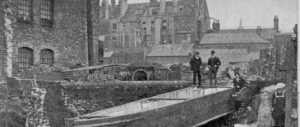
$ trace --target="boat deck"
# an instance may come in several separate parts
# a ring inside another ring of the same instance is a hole
[[[157,126],[166,127],[192,127],[202,125],[210,121],[218,118],[228,114],[233,111],[233,105],[231,102],[231,97],[233,90],[231,86],[226,86],[224,82],[224,85],[216,88],[197,88],[193,86],[175,91],[147,98],[122,105],[87,114],[74,118],[66,119],[66,127],[122,127],[126,126],[131,127],[159,127]]]
[[[80,118],[94,118],[109,117],[113,117],[127,115],[151,110],[160,108],[167,107],[167,106],[179,103],[192,99],[210,95],[219,92],[224,91],[230,89],[229,87],[221,88],[204,88],[188,87],[190,88],[183,89],[176,91],[164,94],[159,95],[141,100],[122,105],[107,109],[88,114],[80,116]]]

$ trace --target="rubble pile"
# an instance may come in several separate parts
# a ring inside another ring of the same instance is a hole
[[[236,93],[233,97],[236,102],[240,104],[237,108],[237,110],[234,114],[234,118],[237,124],[251,124],[257,121],[258,117],[260,117],[259,115],[259,111],[262,104],[264,100],[261,99],[260,91],[264,88],[272,85],[277,83],[277,81],[262,81],[256,80],[258,81],[252,81],[246,85],[246,87],[241,90],[242,91]]]
[[[276,49],[271,47],[270,48],[264,49],[260,51],[260,53],[259,60],[253,60],[250,65],[249,70],[249,74],[256,75],[257,75],[267,78],[265,79],[270,81],[275,79],[276,73]]]
[[[121,84],[101,85],[64,85],[64,97],[65,103],[70,111],[74,114],[85,114],[97,111],[116,106],[120,105],[134,101],[149,97],[164,93],[173,91],[184,88],[190,86],[186,81],[185,83],[179,82],[178,83],[174,82],[166,83],[162,82],[158,82],[152,81],[154,82],[140,83],[134,83],[134,82],[129,85],[120,83]]]
[[[276,49],[274,48],[267,48],[269,49],[261,50],[260,55],[260,60],[262,60],[262,67],[263,65],[262,76],[264,77],[268,80],[273,80],[275,79],[276,67]]]
[[[30,127],[34,126],[41,127],[45,127],[50,126],[49,123],[49,121],[44,111],[44,101],[46,93],[46,90],[42,88],[36,87],[34,87],[31,91],[29,95],[25,95],[26,98],[25,99],[23,102],[24,107],[26,112],[26,120],[25,127]]]
[[[5,119],[1,119],[0,122],[1,125],[6,125],[7,127],[11,126],[16,127],[34,127],[32,126],[41,127],[49,127],[49,121],[44,111],[44,101],[46,93],[45,89],[41,88],[33,81],[29,81],[30,86],[31,87],[27,89],[23,89],[21,88],[25,86],[15,88],[18,84],[10,84],[13,83],[18,83],[14,81],[13,82],[9,82],[10,87],[6,87],[6,91],[0,91],[1,95],[6,97],[0,99],[1,103],[1,110],[0,115]]]
[[[31,68],[26,68],[26,70],[24,70],[20,69],[20,72],[26,72],[37,73],[41,73],[39,74],[43,73],[45,74],[48,73],[56,72],[59,73],[61,72],[66,69],[64,67],[57,64],[56,64],[52,66],[47,65],[43,64],[34,64],[36,65],[29,67]]]
[[[159,81],[166,80],[168,72],[169,71],[159,69],[155,69],[153,73],[151,75],[149,80],[155,81]]]

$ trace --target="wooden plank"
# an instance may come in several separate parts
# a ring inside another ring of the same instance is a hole
[[[147,100],[152,101],[165,100],[187,100],[190,98],[150,98]]]
[[[110,64],[106,65],[102,65],[92,66],[79,68],[68,70],[63,71],[65,72],[69,72],[80,71],[84,71],[96,69],[100,69],[105,67],[120,66],[127,66],[130,64]]]

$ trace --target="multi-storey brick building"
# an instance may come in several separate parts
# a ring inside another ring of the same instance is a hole
[[[0,7],[1,12],[0,16],[1,38],[0,50],[1,68],[7,68],[6,63],[12,64],[13,72],[29,68],[32,66],[40,64],[45,64],[51,66],[55,65],[65,67],[69,67],[78,64],[86,65],[87,61],[87,9],[87,4],[86,0],[3,0]],[[98,45],[99,26],[99,10],[100,8],[98,0],[92,0],[92,5],[93,23],[94,27],[93,31],[94,37],[94,44]],[[7,28],[11,28],[11,40],[9,40],[7,33]],[[7,55],[11,55],[10,59],[12,60],[11,63],[7,62]],[[6,53],[11,50],[11,54]]]
[[[111,0],[111,5],[107,0],[103,0],[101,10],[102,25],[100,27],[107,29],[101,33],[104,39],[106,51],[117,51],[121,52],[125,49],[141,50],[142,55],[145,51],[139,49],[142,47],[147,47],[150,51],[153,45],[168,44],[175,44],[196,43],[206,31],[210,29],[210,22],[206,0],[175,0],[171,1],[161,0],[160,1],[152,0],[148,3],[127,4],[127,0],[120,0],[118,5],[116,5],[115,0]]]

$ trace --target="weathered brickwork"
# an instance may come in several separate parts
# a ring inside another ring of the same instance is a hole
[[[0,30],[1,28],[0,35],[0,80],[1,82],[4,78],[6,74],[6,55],[7,57],[6,46],[7,48],[5,41],[5,34],[3,30],[4,28],[4,18],[0,18]],[[0,2],[0,6],[1,10],[3,8],[3,4],[1,3]],[[0,13],[0,17],[4,17],[4,13]]]
[[[32,20],[29,22],[23,22],[18,20],[19,10],[19,0],[11,0],[10,8],[12,9],[12,14],[15,19],[12,25],[13,31],[13,65],[14,71],[17,71],[18,65],[18,51],[21,47],[25,47],[29,48],[33,50],[33,64],[36,65],[41,63],[40,55],[42,49],[49,49],[53,51],[54,55],[54,65],[65,67],[69,67],[78,64],[86,65],[87,61],[87,35],[86,28],[87,30],[86,21],[86,0],[53,0],[53,25],[48,26],[42,25],[41,14],[41,0],[33,0],[32,9]],[[92,11],[94,28],[93,30],[94,38],[94,47],[98,46],[99,27],[96,27],[99,25],[98,21],[99,13],[99,1],[93,0],[93,13]],[[6,47],[1,32],[0,57],[4,57],[5,53],[2,47]],[[3,18],[3,14],[1,13],[0,27],[2,31]],[[97,58],[97,49],[94,49],[95,58]],[[1,60],[1,69],[3,65]]]
[[[163,0],[159,1],[151,1],[147,3],[128,4],[126,0],[120,0],[117,6],[113,1],[109,6],[108,0],[103,0],[101,7],[101,11],[100,16],[102,20],[100,27],[105,29],[101,29],[101,35],[104,41],[105,52],[117,52],[126,49],[137,50],[141,47],[146,47],[149,51],[154,46],[152,45],[169,44],[195,43],[200,40],[200,34],[203,34],[210,29],[210,22],[206,0],[177,0],[169,1]],[[118,59],[122,59],[122,57],[118,57]],[[130,60],[132,59],[128,58],[126,59]]]
[[[288,43],[291,43],[291,34],[279,34],[275,36],[274,46],[276,49],[276,78],[279,79],[285,79],[286,77],[286,71],[283,71],[283,68],[285,68],[287,64],[286,60],[287,56],[286,57],[287,53],[287,49]]]

